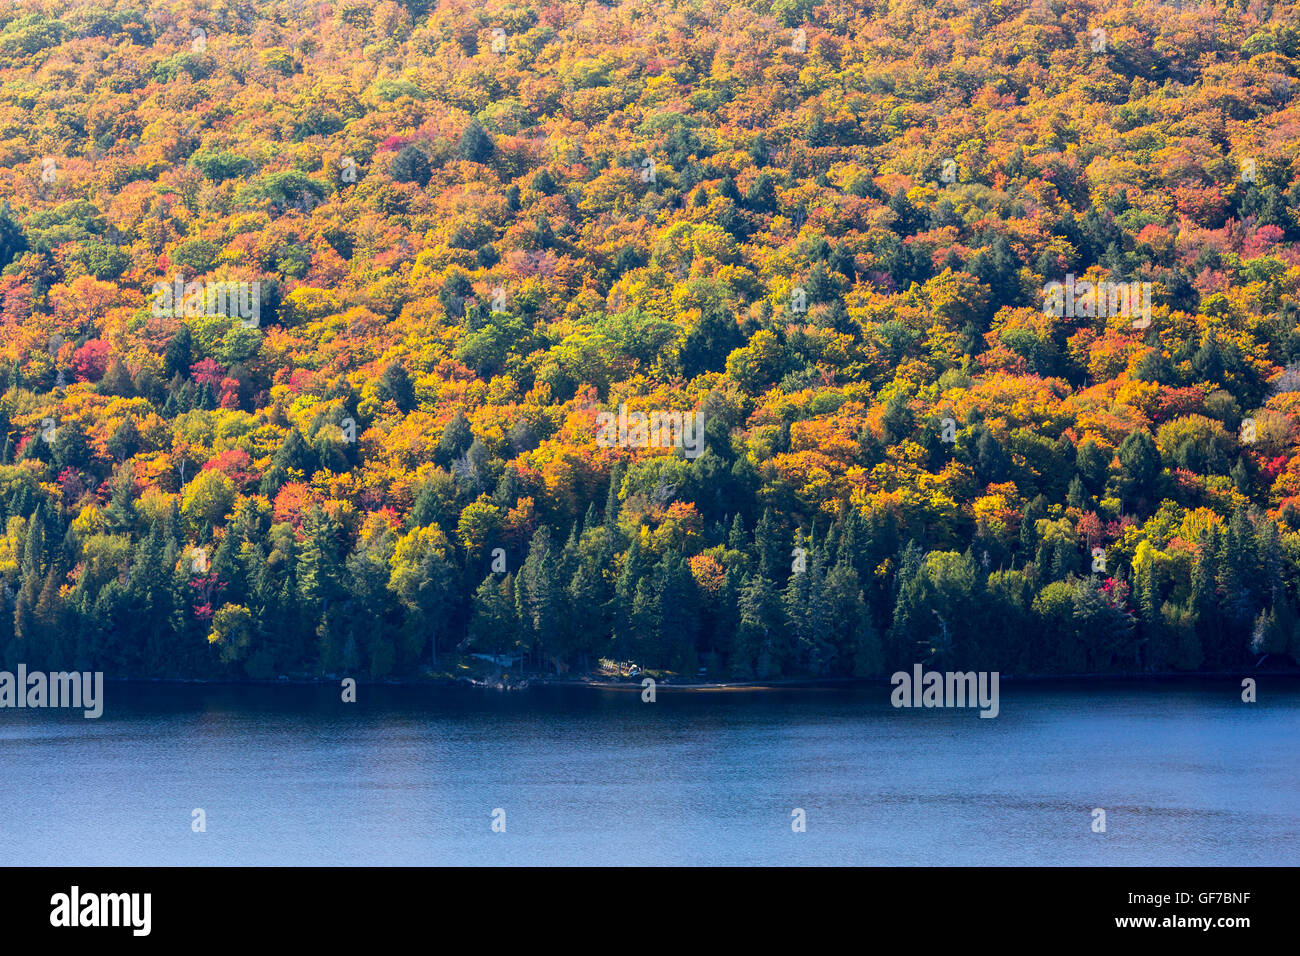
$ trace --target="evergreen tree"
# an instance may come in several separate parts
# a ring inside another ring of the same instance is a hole
[[[134,501],[134,475],[132,466],[129,462],[117,469],[112,480],[110,501],[103,514],[109,529],[116,533],[126,533],[132,531],[136,522],[136,511]]]
[[[416,400],[413,385],[405,368],[401,363],[394,361],[387,365],[381,375],[377,384],[376,392],[381,401],[392,401],[401,412],[406,413],[414,409]]]
[[[469,421],[463,410],[458,410],[445,426],[438,444],[438,460],[444,463],[450,463],[468,450],[474,440]]]
[[[739,625],[735,633],[729,657],[729,665],[731,676],[736,679],[747,680],[756,676],[760,656],[767,644],[771,618],[770,609],[776,598],[770,581],[756,574],[747,579],[738,596]]]
[[[407,144],[397,153],[390,168],[390,174],[396,182],[412,182],[421,187],[427,184],[431,175],[431,166],[427,157],[417,146]]]
[[[829,623],[829,640],[836,652],[831,665],[834,672],[859,677],[873,676],[883,671],[883,649],[862,594],[856,572],[846,560],[837,562],[827,575],[825,589]]]
[[[193,360],[192,351],[192,335],[188,326],[182,323],[170,340],[165,351],[164,360],[164,374],[170,379],[178,378],[183,379],[188,377]],[[174,386],[179,388],[180,382],[176,381]]]
[[[475,591],[468,635],[465,646],[477,652],[501,656],[515,651],[519,623],[516,613],[513,574],[501,575],[490,573],[483,580]]]
[[[317,462],[310,446],[296,427],[290,427],[272,459],[271,466],[263,476],[259,491],[269,498],[274,498],[285,483],[296,480],[300,481],[310,477],[315,472]]]
[[[297,584],[300,605],[312,621],[316,621],[329,605],[342,591],[340,579],[341,564],[338,552],[339,527],[337,522],[322,511],[319,506],[313,505],[303,520],[303,541],[298,566]]]
[[[544,524],[535,533],[530,543],[528,555],[520,569],[516,583],[516,599],[524,645],[536,661],[541,662],[547,656],[551,656],[557,667],[564,654],[563,637],[565,631],[563,593],[557,574],[557,557],[552,546],[549,529]]]
[[[727,546],[729,550],[740,551],[745,551],[748,539],[744,526],[743,520],[740,514],[736,514],[732,522],[728,537]]]
[[[790,569],[789,550],[784,545],[772,509],[768,508],[763,513],[755,527],[754,540],[754,551],[757,561],[759,573],[771,582],[786,576]]]
[[[491,138],[479,123],[475,120],[471,120],[461,135],[458,145],[458,152],[463,159],[478,163],[485,163],[491,156],[494,150],[494,145]]]
[[[671,668],[693,674],[698,666],[696,643],[699,626],[698,600],[695,582],[688,565],[679,552],[669,549],[656,567],[653,580],[658,612],[656,649],[659,661]]]
[[[1131,500],[1149,500],[1154,496],[1156,483],[1161,467],[1161,456],[1154,440],[1146,430],[1138,430],[1130,433],[1119,446],[1118,455],[1123,477],[1122,486],[1125,498]]]

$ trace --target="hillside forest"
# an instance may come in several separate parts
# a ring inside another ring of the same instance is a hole
[[[658,672],[739,679],[882,676],[917,663],[1020,674],[1168,673],[1294,666],[1300,661],[1300,21],[1297,4],[1259,0],[744,0],[256,2],[17,0],[0,8],[0,663],[132,677],[413,677],[462,672],[477,654],[511,656],[515,671],[581,675],[612,659]],[[1116,308],[1115,286],[1146,290],[1143,308]],[[600,440],[602,415],[633,423]],[[1063,286],[1072,297],[1064,311],[1044,305]]]

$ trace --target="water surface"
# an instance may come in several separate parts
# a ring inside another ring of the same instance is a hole
[[[357,703],[343,704],[337,687],[106,684],[104,717],[91,721],[69,711],[0,710],[0,860],[12,864],[111,865],[369,864],[891,864],[1275,865],[1300,863],[1300,682],[1262,677],[1257,704],[1243,704],[1236,681],[1002,685],[1000,716],[981,720],[976,710],[893,709],[888,686],[707,692],[659,691],[655,703],[643,703],[638,691],[545,687],[509,693],[462,688],[360,686]],[[1092,808],[1106,809],[1106,833],[1092,832]],[[206,833],[191,831],[193,809],[206,811]],[[793,809],[806,812],[807,832],[792,832]],[[504,809],[506,832],[492,833],[492,813]]]

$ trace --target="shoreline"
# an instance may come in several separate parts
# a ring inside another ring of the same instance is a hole
[[[556,687],[639,692],[643,691],[642,678],[615,679],[604,677],[561,677],[541,675],[522,677],[505,682],[495,678],[473,679],[466,677],[428,677],[380,679],[354,678],[358,686],[379,687],[458,687],[507,691],[526,690],[535,687]],[[1300,666],[1283,668],[1184,673],[1180,672],[1096,674],[999,674],[999,680],[1018,685],[1064,683],[1137,683],[1144,682],[1175,683],[1196,680],[1235,680],[1264,677],[1300,678]],[[797,677],[742,681],[655,680],[655,691],[693,691],[698,692],[743,691],[752,692],[809,689],[848,689],[893,684],[891,677],[823,678]],[[337,686],[345,676],[313,678],[286,676],[272,679],[232,678],[181,678],[157,677],[105,678],[105,684],[157,684],[223,686]]]

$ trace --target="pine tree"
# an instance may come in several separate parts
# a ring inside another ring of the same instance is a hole
[[[164,358],[164,373],[168,378],[183,377],[188,376],[193,359],[192,352],[192,334],[188,325],[182,323],[167,345]]]
[[[619,510],[619,497],[627,466],[620,460],[612,467],[604,511],[604,523],[607,528],[616,529]]]
[[[310,621],[315,622],[340,592],[340,564],[338,549],[339,525],[314,504],[303,520],[303,542],[299,560],[297,582],[300,605]]]
[[[1259,579],[1259,589],[1271,606],[1285,600],[1287,591],[1284,576],[1285,565],[1281,549],[1280,535],[1276,522],[1265,516],[1257,525],[1257,543],[1256,552],[1261,573]]]
[[[313,451],[296,427],[291,427],[273,457],[271,466],[262,478],[260,492],[269,498],[274,498],[285,483],[294,480],[301,480],[315,472],[317,464]]]
[[[808,561],[805,553],[802,567],[796,566],[790,575],[783,596],[784,612],[788,630],[801,659],[807,660],[811,650],[812,640],[812,629],[809,617],[810,591],[810,583],[811,577],[808,570]],[[796,529],[793,540],[795,553],[804,549],[805,541],[800,531]]]
[[[1067,503],[1070,507],[1077,508],[1081,510],[1087,510],[1089,506],[1082,480],[1077,473],[1071,480],[1069,486],[1067,494]]]
[[[390,168],[390,173],[395,182],[412,182],[421,187],[426,185],[431,175],[431,167],[428,159],[420,149],[414,145],[408,144],[397,154]]]
[[[570,620],[571,634],[570,645],[575,652],[582,655],[584,671],[589,667],[592,655],[601,656],[610,634],[609,605],[612,594],[606,586],[598,561],[588,557],[579,561],[567,588],[566,596],[571,615]]]
[[[659,618],[660,612],[659,597],[650,578],[642,578],[637,581],[628,615],[628,625],[626,634],[620,646],[621,657],[638,664],[644,669],[661,667],[663,662],[659,642]]]
[[[107,449],[119,462],[130,458],[139,450],[140,440],[138,431],[133,420],[129,417],[124,419],[113,432],[107,443]]]
[[[485,163],[491,156],[494,150],[493,140],[476,120],[471,120],[463,132],[458,144],[458,151],[462,158],[472,162]]]
[[[613,608],[613,622],[615,642],[619,655],[626,656],[630,647],[635,643],[632,633],[631,611],[638,582],[648,575],[650,568],[649,560],[644,553],[641,536],[634,536],[623,556],[623,565],[615,582]]]
[[[743,519],[741,515],[737,513],[732,521],[727,544],[729,550],[741,551],[745,551],[748,541],[748,537],[745,531]]]
[[[448,465],[469,449],[474,440],[474,436],[468,419],[463,410],[458,410],[445,426],[438,444],[437,454],[438,460]]]
[[[1155,441],[1146,430],[1135,430],[1128,435],[1121,444],[1117,453],[1123,477],[1122,487],[1125,498],[1131,500],[1151,499],[1155,492],[1156,482],[1162,466],[1161,456]]]
[[[1260,570],[1257,558],[1255,532],[1244,506],[1239,506],[1234,512],[1222,539],[1222,559],[1218,568],[1217,582],[1220,592],[1225,598],[1224,607],[1231,625],[1243,631],[1249,627],[1263,602],[1257,595],[1256,590],[1259,583]],[[1229,663],[1219,659],[1219,649],[1226,650],[1221,642],[1207,655],[1213,663]]]
[[[72,419],[58,425],[52,442],[53,460],[58,469],[73,468],[79,470],[89,469],[91,462],[91,456],[85,433],[79,421]]]
[[[1078,552],[1077,545],[1063,536],[1058,536],[1052,545],[1052,555],[1050,567],[1050,578],[1054,581],[1064,580],[1078,569]]]
[[[756,677],[764,679],[779,675],[785,662],[784,632],[781,625],[782,611],[779,597],[770,580],[759,573],[751,577],[740,593],[739,602],[740,619],[731,656],[732,674],[741,679]]]
[[[836,563],[827,576],[825,588],[829,615],[831,640],[836,648],[836,671],[858,677],[872,676],[883,671],[883,651],[879,636],[873,625],[859,585],[857,574],[849,563],[842,559]]]
[[[134,503],[134,475],[132,465],[128,462],[117,469],[112,481],[110,502],[103,512],[109,529],[116,533],[130,532],[136,524],[136,511]]]
[[[516,596],[522,632],[526,635],[532,655],[540,661],[544,655],[551,655],[557,663],[563,657],[564,611],[561,586],[557,574],[557,557],[551,544],[549,527],[543,525],[535,533],[530,544],[529,551],[516,581]]]
[[[812,547],[808,569],[809,580],[807,609],[805,619],[808,630],[806,643],[807,649],[803,664],[808,672],[817,676],[826,676],[834,670],[839,650],[831,635],[834,627],[833,609],[826,584],[825,553],[824,548]]]
[[[491,572],[481,582],[475,592],[472,603],[472,611],[467,640],[465,646],[477,652],[495,655],[505,655],[514,651],[518,624],[515,606],[513,574],[502,576]]]
[[[786,559],[787,552],[784,547],[772,509],[768,508],[763,513],[755,528],[754,539],[754,550],[758,565],[758,572],[770,582],[783,579],[788,572],[789,563]]]
[[[493,496],[493,501],[499,508],[508,509],[515,507],[523,491],[523,485],[518,470],[512,466],[507,466],[498,480]],[[590,507],[595,508],[594,501]]]
[[[696,641],[699,628],[698,599],[695,581],[685,560],[679,552],[669,549],[656,567],[653,582],[657,600],[656,649],[659,660],[671,667],[691,673],[697,668]]]
[[[246,605],[248,598],[247,572],[241,551],[241,539],[231,526],[226,529],[219,542],[210,565],[211,572],[222,587],[222,597],[227,602],[240,605]]]

